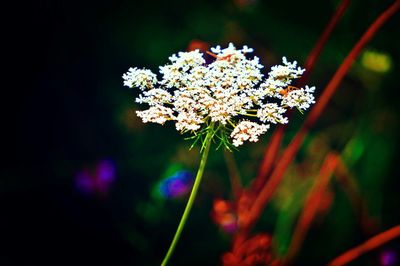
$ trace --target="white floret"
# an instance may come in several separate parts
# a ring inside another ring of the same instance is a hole
[[[156,74],[155,74],[149,70],[145,69],[131,68],[129,68],[128,72],[123,74],[124,84],[124,86],[127,86],[131,88],[136,87],[137,87],[143,90],[147,88],[148,89],[153,88],[153,87],[157,82],[157,78]]]
[[[239,123],[234,129],[230,135],[233,140],[233,145],[237,147],[238,146],[242,145],[244,141],[258,142],[258,137],[263,134],[269,129],[269,125],[262,124],[258,124],[250,121],[244,120]]]
[[[284,124],[288,123],[288,121],[287,117],[282,116],[286,111],[286,109],[282,107],[275,103],[269,103],[264,105],[259,109],[258,110],[257,115],[262,122],[269,122],[274,124],[281,123],[279,124]]]
[[[306,90],[302,88],[302,89],[290,91],[282,100],[282,104],[291,108],[295,107],[301,110],[305,110],[307,109],[315,102],[313,94],[311,94],[310,90],[313,90],[313,86],[312,88],[309,88]]]
[[[136,111],[136,114],[141,118],[144,123],[150,122],[162,124],[162,125],[168,120],[172,120],[176,118],[173,114],[173,109],[158,105],[156,106],[152,106],[148,109],[143,111]]]

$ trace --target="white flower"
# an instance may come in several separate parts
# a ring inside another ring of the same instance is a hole
[[[242,52],[245,53],[250,53],[254,51],[254,49],[253,48],[249,48],[247,45],[244,45],[242,49]]]
[[[153,88],[154,84],[158,81],[156,75],[149,70],[145,69],[129,68],[128,72],[124,74],[122,76],[124,80],[124,85],[130,87],[130,88],[137,87],[138,87],[143,90],[147,88],[148,89]]]
[[[223,49],[219,46],[211,49],[215,60],[207,65],[202,53],[197,50],[189,52],[180,52],[169,57],[170,62],[164,66],[160,66],[161,80],[157,81],[157,76],[149,70],[133,68],[123,75],[124,85],[131,87],[138,87],[142,90],[135,102],[148,104],[149,109],[137,112],[144,122],[153,122],[163,124],[168,120],[175,121],[176,129],[181,132],[193,132],[198,136],[204,133],[210,125],[215,126],[216,134],[225,144],[230,137],[234,146],[239,146],[245,141],[257,141],[259,136],[267,131],[271,123],[275,124],[279,123],[284,124],[288,123],[288,119],[284,115],[286,109],[295,107],[301,110],[307,109],[314,101],[313,95],[315,87],[308,87],[292,90],[288,89],[293,80],[300,77],[305,70],[297,66],[296,62],[288,62],[286,58],[282,58],[283,64],[274,66],[265,78],[261,71],[262,67],[258,57],[246,58],[247,54],[253,52],[252,48],[245,46],[238,51],[232,43],[227,48]],[[243,120],[244,115],[259,120],[259,123]]]
[[[272,67],[270,72],[269,73],[269,79],[270,79],[274,80],[276,85],[279,85],[279,87],[284,87],[290,84],[293,79],[298,78],[304,73],[305,69],[299,68],[301,67],[296,68],[297,64],[296,60],[292,63],[291,63],[287,61],[286,57],[283,57],[282,60],[284,65],[277,65]]]
[[[269,103],[264,105],[261,109],[258,109],[257,115],[262,122],[268,122],[276,124],[277,123],[285,124],[289,122],[288,121],[287,117],[283,117],[283,115],[286,111],[286,109],[282,107],[275,103]]]
[[[144,123],[151,122],[156,123],[163,124],[168,120],[172,120],[176,118],[173,114],[173,110],[169,108],[163,107],[165,106],[155,105],[157,106],[152,106],[148,109],[143,111],[136,111],[136,114],[141,118]]]
[[[305,85],[305,89],[301,88],[302,89],[295,90],[288,92],[286,96],[284,97],[282,101],[282,105],[285,105],[292,108],[295,107],[301,110],[305,110],[309,108],[311,104],[315,103],[314,97],[312,93],[314,92],[315,88],[315,87],[308,88],[310,87],[306,86]]]
[[[179,131],[195,131],[199,129],[201,124],[204,122],[201,116],[198,116],[196,113],[192,112],[185,112],[187,113],[182,112],[181,114],[180,112],[176,119],[177,121],[176,125],[176,129]]]
[[[151,106],[158,105],[163,105],[163,104],[171,101],[172,95],[168,92],[165,90],[159,88],[155,88],[147,91],[144,91],[137,99],[136,97],[136,102],[141,103],[147,103]]]
[[[179,59],[178,58],[174,53],[173,55],[169,57],[169,59],[171,62],[175,62]]]
[[[211,49],[212,52],[216,54],[220,53],[221,51],[221,47],[222,46],[218,45],[214,48],[213,46]]]
[[[239,123],[234,129],[230,135],[233,140],[233,145],[237,147],[238,146],[242,145],[244,141],[258,142],[258,137],[263,134],[269,129],[269,125],[259,124],[252,122],[244,120]]]

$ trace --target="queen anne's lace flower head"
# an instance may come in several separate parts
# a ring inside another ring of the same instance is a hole
[[[149,104],[149,109],[142,111],[137,111],[137,115],[145,122],[152,122],[162,124],[169,120],[174,121],[177,130],[183,133],[188,131],[192,132],[200,138],[211,126],[215,132],[214,136],[220,139],[222,143],[229,148],[230,142],[235,146],[240,146],[245,141],[258,142],[258,137],[266,132],[270,126],[269,123],[278,124],[285,124],[289,121],[284,115],[288,108],[296,108],[301,111],[309,108],[314,101],[313,95],[315,87],[298,88],[291,85],[293,80],[300,77],[305,70],[297,66],[296,62],[290,63],[284,56],[282,65],[273,66],[266,78],[261,72],[262,66],[259,62],[259,58],[255,56],[251,59],[247,58],[245,54],[253,52],[253,49],[246,46],[239,50],[231,43],[227,48],[223,49],[219,46],[213,48],[207,53],[215,57],[215,61],[207,65],[202,53],[198,50],[187,52],[180,52],[171,56],[169,64],[159,67],[162,78],[158,80],[156,74],[146,69],[131,68],[123,76],[125,86],[141,88],[142,93],[136,98],[136,102]],[[253,121],[244,119],[245,115]]]

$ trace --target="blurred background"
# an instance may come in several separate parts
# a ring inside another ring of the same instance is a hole
[[[10,60],[12,82],[3,89],[4,127],[3,147],[4,165],[0,171],[0,265],[110,265],[159,265],[169,245],[185,205],[188,192],[199,161],[199,149],[188,150],[192,142],[183,139],[171,124],[161,126],[141,123],[134,113],[141,107],[134,102],[137,91],[122,86],[122,75],[130,67],[143,67],[158,71],[158,66],[166,64],[170,55],[187,49],[192,44],[226,45],[231,42],[238,46],[247,45],[254,48],[267,70],[285,56],[302,64],[340,1],[265,1],[261,0],[185,1],[181,0],[161,1],[104,0],[96,1],[42,1],[31,3],[17,2],[5,24],[8,43],[15,49],[3,51]],[[284,181],[258,223],[256,230],[274,235],[276,253],[285,254],[293,227],[302,207],[302,203],[327,153],[334,150],[341,155],[357,185],[365,203],[368,222],[355,211],[343,186],[332,177],[323,207],[306,238],[295,265],[323,265],[336,256],[375,234],[400,223],[400,182],[398,177],[399,115],[400,31],[400,15],[397,14],[379,31],[357,60],[307,139],[295,162],[288,170]],[[220,255],[230,249],[230,229],[217,224],[211,214],[214,199],[229,199],[232,193],[223,151],[212,152],[198,198],[170,265],[220,265]],[[317,87],[318,96],[353,45],[376,17],[394,1],[353,1],[331,37],[307,83]],[[243,184],[249,184],[256,173],[271,131],[260,142],[245,145],[235,154]],[[400,265],[399,241],[392,242],[358,259],[351,265]],[[304,119],[304,115],[294,114],[283,143],[288,143]]]

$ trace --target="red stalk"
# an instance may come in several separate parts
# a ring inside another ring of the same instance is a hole
[[[326,157],[324,162],[320,170],[320,173],[318,177],[315,181],[313,188],[311,189],[306,200],[304,204],[303,210],[294,231],[292,238],[285,260],[285,264],[290,263],[295,256],[299,250],[303,242],[312,222],[314,219],[321,202],[321,200],[328,185],[332,174],[335,170],[338,164],[339,160],[339,156],[335,153],[329,153]]]
[[[307,58],[304,66],[306,70],[305,74],[301,78],[298,82],[298,86],[302,86],[306,81],[322,51],[332,32],[335,27],[343,15],[345,11],[350,4],[351,0],[342,0],[324,30],[322,34],[315,45],[312,49]],[[265,151],[262,163],[261,164],[256,178],[252,186],[252,191],[258,192],[264,184],[275,162],[281,143],[284,134],[285,128],[284,126],[278,126],[275,130]]]
[[[309,130],[320,116],[334,93],[350,68],[352,64],[365,46],[380,28],[400,7],[400,0],[396,0],[393,4],[378,17],[371,25],[356,44],[344,60],[326,87],[315,105],[311,110],[304,123],[289,145],[285,150],[282,156],[278,162],[268,181],[261,190],[252,207],[244,219],[242,219],[242,226],[251,228],[272,196],[280,182],[286,169],[293,160]]]
[[[253,182],[251,190],[256,194],[261,189],[265,182],[265,180],[268,176],[275,162],[281,143],[285,130],[284,126],[278,126],[275,130],[270,140],[266,149],[265,150],[263,159],[258,172],[257,176]]]
[[[352,0],[342,0],[338,6],[334,14],[331,18],[327,25],[322,34],[313,48],[305,62],[304,67],[306,71],[299,81],[300,86],[304,84],[312,70],[316,62],[322,51],[322,50],[330,36],[333,30],[343,15]]]
[[[349,250],[330,262],[327,266],[339,266],[346,265],[363,254],[382,245],[391,240],[397,237],[400,237],[400,224],[390,229],[371,238],[362,244],[354,248]]]

